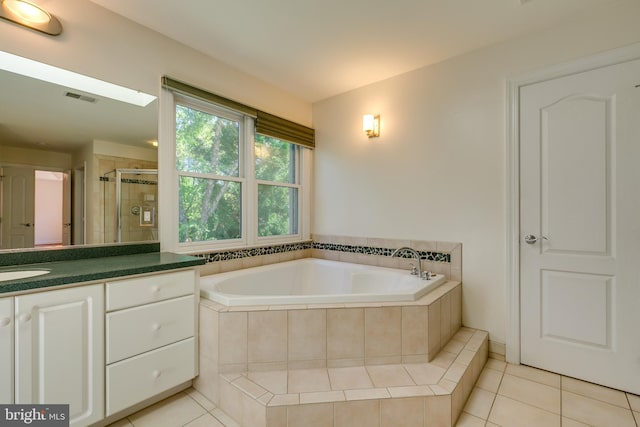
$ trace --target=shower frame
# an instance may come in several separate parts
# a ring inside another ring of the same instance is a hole
[[[122,205],[121,199],[122,193],[122,174],[145,175],[158,175],[158,169],[140,169],[116,168],[102,175],[106,177],[110,174],[115,172],[115,202],[116,224],[116,243],[122,243],[122,211],[121,213]],[[106,225],[106,215],[105,215],[103,229]],[[105,201],[105,209],[106,207],[106,199]]]

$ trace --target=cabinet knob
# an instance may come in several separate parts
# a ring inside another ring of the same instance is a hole
[[[158,293],[160,289],[158,285],[155,285],[151,287],[151,291],[154,293]]]
[[[155,378],[159,378],[161,375],[161,371],[157,370],[154,370],[152,373],[153,377]]]
[[[25,323],[30,321],[31,319],[31,315],[30,313],[26,313],[19,316],[20,323],[21,322]]]
[[[0,319],[0,327],[5,327],[11,324],[11,319],[7,317]]]
[[[152,323],[152,329],[153,331],[157,331],[161,329],[162,325],[158,323],[154,323],[153,325]]]

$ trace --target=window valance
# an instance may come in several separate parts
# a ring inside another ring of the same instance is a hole
[[[315,130],[313,129],[263,111],[258,110],[252,107],[176,80],[166,76],[162,76],[162,86],[167,89],[180,94],[222,106],[249,116],[255,119],[256,132],[268,136],[310,148],[315,148]]]

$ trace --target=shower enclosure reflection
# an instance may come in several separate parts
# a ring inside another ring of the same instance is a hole
[[[104,196],[104,243],[111,243],[149,241],[157,240],[157,204],[158,190],[157,169],[115,169],[102,176]]]

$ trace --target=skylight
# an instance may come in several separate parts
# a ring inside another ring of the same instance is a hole
[[[0,69],[10,72],[30,77],[85,92],[109,98],[123,102],[143,107],[154,101],[157,97],[149,94],[124,87],[97,79],[25,58],[5,52],[0,52]]]

